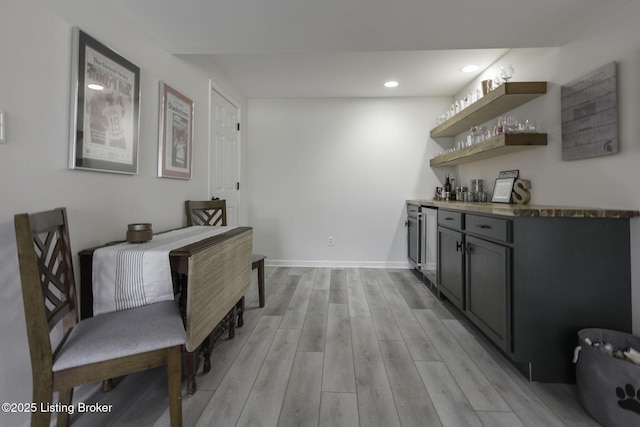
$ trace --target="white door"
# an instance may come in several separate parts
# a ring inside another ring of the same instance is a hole
[[[212,146],[210,163],[212,170],[210,174],[211,184],[211,198],[215,197],[226,200],[227,212],[227,225],[233,226],[238,224],[239,180],[239,109],[212,87],[212,119]]]

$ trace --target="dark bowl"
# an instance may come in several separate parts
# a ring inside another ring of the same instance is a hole
[[[150,223],[140,223],[136,224],[129,224],[128,229],[126,233],[126,238],[127,242],[132,243],[142,243],[151,240],[153,235],[153,231]]]

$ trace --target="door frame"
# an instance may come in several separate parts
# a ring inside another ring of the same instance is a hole
[[[211,160],[215,142],[214,139],[215,133],[213,129],[214,124],[212,119],[213,111],[213,96],[212,92],[215,91],[233,105],[238,110],[238,123],[240,127],[237,134],[237,157],[236,155],[238,182],[241,182],[242,171],[241,167],[242,163],[242,108],[240,103],[231,96],[218,84],[213,79],[209,79],[208,104],[209,102],[208,115],[208,175],[207,186],[208,200],[213,197],[212,179],[213,177],[213,166]],[[238,210],[237,215],[239,224],[241,201],[242,203],[242,194],[241,192],[243,185],[237,191],[237,198]]]

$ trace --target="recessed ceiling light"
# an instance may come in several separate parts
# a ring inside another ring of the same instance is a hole
[[[105,88],[101,85],[93,83],[89,83],[87,87],[90,89],[100,91],[104,89]]]
[[[388,81],[384,83],[384,86],[388,88],[394,88],[398,86],[400,84],[396,81]]]
[[[462,68],[461,71],[467,73],[474,72],[478,70],[479,68],[479,66],[475,64],[471,64],[473,65],[468,65]]]

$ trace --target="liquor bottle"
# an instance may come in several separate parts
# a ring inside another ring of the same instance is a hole
[[[447,173],[443,190],[444,192],[444,196],[445,200],[449,200],[450,199],[451,189],[451,185],[449,176]]]
[[[451,192],[450,193],[450,200],[455,201],[456,201],[457,197],[456,192],[455,179],[452,178],[450,181]]]

